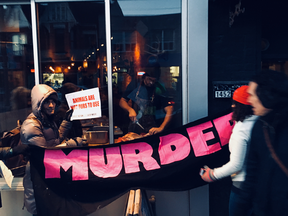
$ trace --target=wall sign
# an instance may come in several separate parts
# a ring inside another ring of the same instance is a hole
[[[214,98],[232,98],[232,96],[235,90],[239,87],[243,85],[248,85],[249,81],[214,81],[213,84],[213,90]]]

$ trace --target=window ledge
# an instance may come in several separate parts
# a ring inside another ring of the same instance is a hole
[[[13,179],[12,183],[12,187],[10,188],[5,181],[4,178],[0,178],[0,191],[24,191],[23,182],[23,177],[17,177]]]

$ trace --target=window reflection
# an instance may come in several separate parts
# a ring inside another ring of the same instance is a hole
[[[154,131],[161,132],[170,128],[176,127],[182,125],[181,104],[181,91],[182,87],[180,82],[181,70],[181,15],[180,6],[181,2],[177,0],[165,1],[160,0],[154,1],[145,0],[135,1],[119,1],[111,3],[112,46],[113,74],[114,124],[120,127],[124,135],[128,133],[132,136],[122,136],[123,140],[136,138],[140,137],[130,133],[132,132],[144,136],[151,133],[150,129],[155,127]],[[159,67],[161,75],[156,80],[152,87],[148,87],[146,101],[150,101],[150,105],[139,103],[137,99],[128,96],[138,89],[146,88],[145,81],[151,77],[147,75],[151,68]],[[166,121],[166,116],[168,104],[173,106],[173,116],[162,131],[162,123]],[[149,106],[153,111],[153,124],[147,124],[151,119],[147,119],[145,115]],[[156,95],[158,104],[149,99]],[[143,118],[138,116],[145,116],[146,120]],[[130,130],[132,126],[136,130]],[[135,87],[133,91],[131,86]],[[138,103],[138,107],[134,106]],[[123,105],[124,102],[128,103]]]
[[[83,131],[95,128],[97,126],[104,126],[107,131],[108,121],[108,103],[107,72],[105,26],[105,10],[104,1],[90,2],[74,2],[42,3],[38,4],[40,44],[41,73],[42,83],[49,85],[57,91],[62,102],[56,117],[61,120],[63,117],[59,116],[65,114],[65,110],[70,109],[66,103],[65,94],[81,90],[99,87],[100,92],[102,117],[95,119],[81,120],[81,123],[74,127],[82,127]],[[74,136],[81,134],[77,128],[73,128]]]
[[[156,63],[160,65],[161,75],[156,82],[165,89],[165,94],[173,103],[173,118],[167,128],[181,126],[181,85],[180,81],[181,71],[181,22],[180,1],[176,0],[166,2],[158,1],[111,1],[111,20],[112,32],[111,36],[112,56],[113,112],[113,121],[115,128],[115,139],[128,133],[129,118],[126,111],[120,107],[119,103],[127,87],[133,79],[141,83],[146,64]],[[65,83],[73,83],[81,89],[89,89],[99,86],[103,117],[99,119],[93,119],[82,122],[85,127],[108,125],[108,102],[106,40],[105,35],[105,9],[104,2],[81,2],[40,3],[37,5],[39,17],[40,53],[41,73],[41,82],[50,85],[59,93],[59,97],[63,98],[61,89]],[[165,107],[161,107],[157,114],[157,121],[163,122],[165,117]],[[140,9],[144,2],[146,14]],[[130,14],[137,9],[135,15]],[[162,7],[169,4],[168,8]]]
[[[0,130],[1,134],[5,131],[11,130],[17,126],[16,122],[19,118],[22,122],[31,111],[30,90],[34,85],[34,69],[32,45],[31,26],[31,16],[30,5],[0,5]]]

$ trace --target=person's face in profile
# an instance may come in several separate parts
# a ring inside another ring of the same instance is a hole
[[[265,107],[264,107],[262,103],[258,97],[256,91],[258,84],[254,82],[250,82],[249,85],[247,92],[248,92],[249,96],[247,101],[251,104],[254,115],[260,116],[264,116],[269,112],[272,110]]]
[[[53,99],[48,99],[50,98],[46,99],[43,103],[42,108],[42,112],[46,114],[47,115],[53,115],[55,113],[56,103]]]
[[[149,87],[154,86],[155,82],[156,84],[157,79],[155,77],[145,76],[144,80],[144,84]]]

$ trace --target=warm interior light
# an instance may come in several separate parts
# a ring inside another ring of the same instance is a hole
[[[86,58],[83,62],[83,67],[86,68],[88,67],[88,61],[87,63]]]
[[[49,68],[52,72],[56,72],[55,71],[51,65]]]

